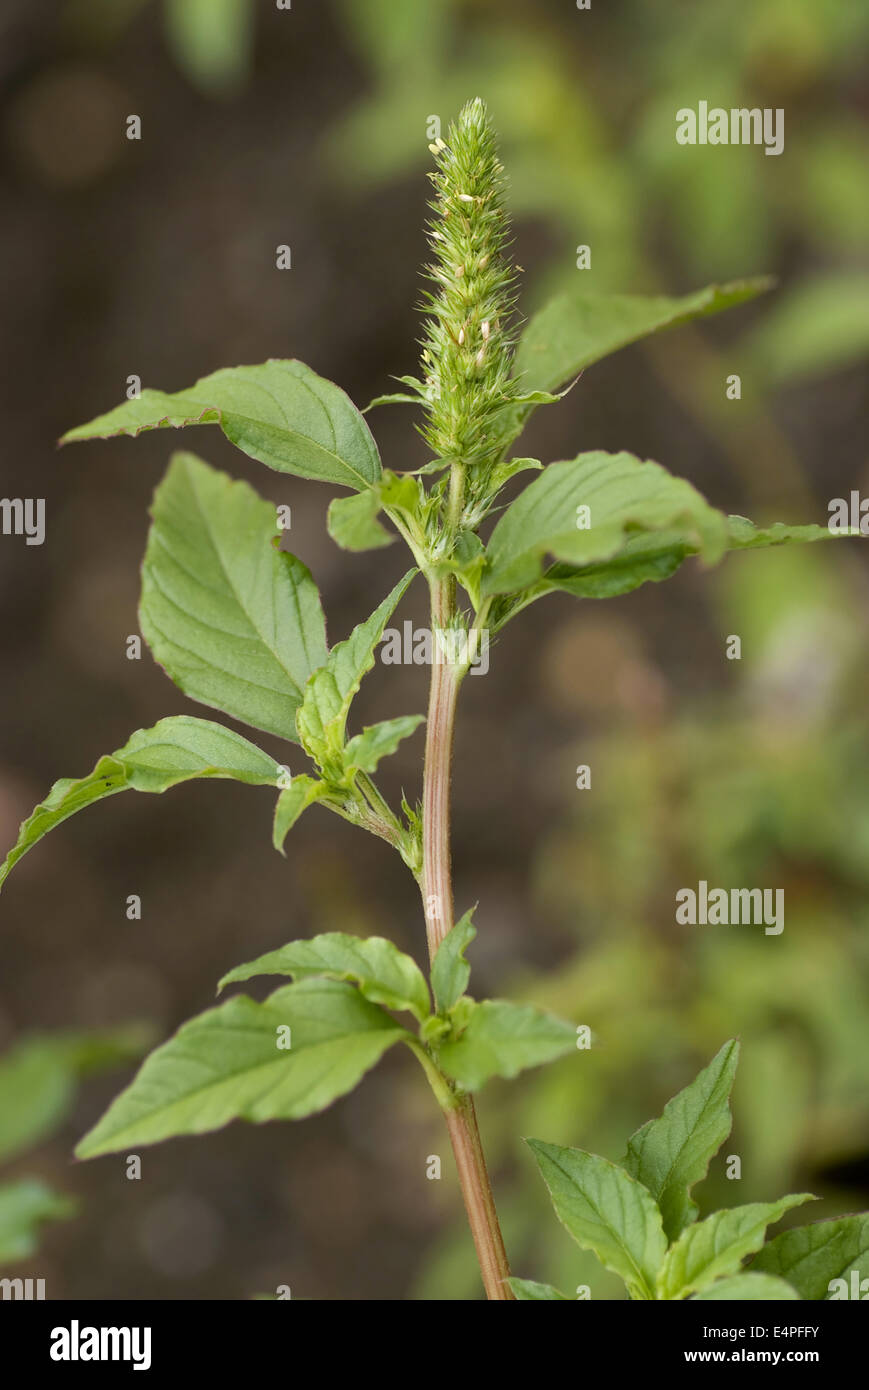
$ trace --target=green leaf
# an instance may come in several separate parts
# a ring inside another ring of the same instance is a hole
[[[800,1296],[792,1286],[782,1279],[760,1274],[744,1272],[717,1281],[693,1297],[695,1301],[778,1301],[799,1300]]]
[[[359,552],[388,546],[395,538],[376,520],[381,507],[380,497],[373,488],[346,497],[333,499],[330,504],[327,516],[327,528],[332,539],[340,546],[349,551]]]
[[[464,957],[464,952],[476,935],[476,929],[472,923],[473,908],[468,910],[446,935],[435,954],[431,974],[432,987],[436,1003],[437,1012],[443,1014],[449,1011],[466,991],[470,976],[471,967]]]
[[[647,532],[629,534],[620,551],[609,559],[593,565],[577,567],[557,563],[547,570],[539,586],[541,592],[562,591],[581,598],[602,599],[616,597],[632,591],[647,582],[661,582],[671,577],[686,559],[697,551],[679,531],[661,533]]]
[[[519,406],[557,403],[563,396],[567,394],[567,390],[557,393],[540,390],[533,390],[510,398],[512,404]]]
[[[745,517],[733,515],[727,518],[728,530],[728,549],[762,548],[794,542],[802,543],[833,539],[843,535],[859,535],[858,531],[850,530],[832,533],[827,525],[790,525],[778,522],[766,527],[757,527]]]
[[[515,457],[497,464],[493,470],[490,482],[490,491],[494,493],[513,477],[524,471],[542,471],[544,466],[540,460],[527,457]]]
[[[421,1022],[430,1012],[429,991],[423,975],[411,957],[403,953],[389,940],[378,936],[366,938],[335,932],[319,935],[311,940],[298,940],[233,969],[219,981],[218,993],[228,984],[245,981],[255,976],[279,974],[301,979],[316,976],[355,982],[366,999],[394,1010],[412,1012]]]
[[[713,286],[676,298],[572,291],[556,297],[530,319],[517,347],[513,376],[521,376],[525,387],[553,392],[589,366],[625,346],[657,332],[734,307],[771,288],[774,281],[766,276]]]
[[[803,1193],[787,1196],[774,1203],[755,1203],[717,1212],[703,1221],[687,1227],[668,1251],[658,1277],[659,1296],[665,1299],[674,1299],[702,1291],[719,1278],[736,1273],[745,1257],[758,1250],[763,1243],[767,1226],[776,1222],[789,1210],[814,1199],[812,1194]]]
[[[415,476],[411,474],[398,474],[386,469],[371,486],[360,493],[334,500],[330,505],[327,522],[330,534],[337,544],[350,551],[363,551],[383,547],[392,543],[396,536],[384,528],[378,519],[379,511],[384,510],[399,514],[405,524],[410,523],[416,531],[423,529],[420,517],[420,510],[426,499]]]
[[[312,674],[306,686],[303,700],[296,717],[298,733],[306,750],[322,768],[330,767],[340,778],[345,726],[351,704],[364,676],[374,665],[374,653],[389,619],[417,570],[411,570],[403,577],[370,617],[355,628],[349,638],[333,647],[323,665]]]
[[[391,470],[385,470],[375,487],[382,506],[402,513],[408,518],[419,518],[421,507],[426,503],[426,495],[415,473],[396,473]]]
[[[453,555],[443,563],[455,575],[470,597],[475,609],[479,609],[481,600],[480,585],[487,561],[485,549],[480,539],[472,530],[462,530],[457,534]]]
[[[23,1041],[0,1058],[0,1160],[7,1160],[37,1143],[53,1130],[72,1106],[75,1088],[75,1078],[61,1049],[53,1047],[51,1037],[40,1036]]]
[[[469,1092],[478,1090],[493,1076],[513,1078],[523,1070],[556,1059],[576,1048],[576,1032],[571,1024],[534,1007],[497,1000],[478,1002],[468,1000],[468,1015],[461,1035],[438,1046],[438,1061],[443,1070]]]
[[[129,789],[149,793],[160,793],[181,782],[202,777],[230,778],[252,785],[276,786],[283,769],[270,757],[240,735],[217,724],[189,716],[163,718],[152,728],[135,732],[123,748],[100,759],[91,774],[81,779],[62,779],[54,783],[46,798],[21,825],[18,840],[0,867],[0,885],[4,882],[12,868],[43,836],[73,814],[99,800]]]
[[[66,433],[60,443],[125,434],[135,436],[148,429],[217,423],[226,437],[246,454],[280,472],[361,489],[366,488],[380,476],[381,466],[376,444],[362,416],[342,390],[298,361],[270,360],[263,364],[222,369],[198,381],[190,390],[169,394],[149,389],[106,414]]]
[[[147,1030],[134,1025],[119,1029],[87,1032],[67,1031],[33,1034],[23,1038],[0,1057],[0,1161],[6,1161],[35,1146],[56,1130],[73,1108],[78,1080],[82,1075],[124,1062],[141,1054],[147,1044]]]
[[[365,728],[362,733],[350,739],[344,748],[344,765],[346,770],[373,773],[381,759],[394,753],[402,740],[413,734],[420,724],[425,723],[425,715],[392,718]]]
[[[28,1258],[36,1252],[39,1226],[45,1221],[70,1218],[75,1209],[75,1203],[69,1198],[54,1191],[42,1182],[30,1178],[0,1186],[0,1264],[17,1262]]]
[[[295,718],[308,677],[326,660],[325,627],[318,592],[307,568],[293,556],[277,549],[276,512],[247,485],[213,469],[191,454],[176,454],[154,497],[153,518],[144,562],[140,618],[142,631],[156,659],[185,694],[260,729],[297,742]]]
[[[207,93],[221,95],[237,89],[249,70],[253,39],[254,6],[247,0],[165,0],[164,21],[167,40],[177,63],[195,85]]]
[[[622,1166],[648,1189],[660,1208],[665,1232],[672,1242],[696,1218],[698,1210],[690,1195],[691,1188],[706,1176],[710,1160],[730,1133],[732,1121],[729,1102],[739,1056],[739,1042],[731,1041],[723,1046],[712,1060],[689,1085],[668,1102],[659,1118],[649,1121],[631,1137]]]
[[[353,1088],[389,1047],[409,1034],[350,984],[320,979],[305,979],[277,990],[262,1004],[241,995],[186,1022],[171,1039],[151,1054],[134,1079],[76,1148],[76,1156],[85,1158],[160,1141],[180,1134],[198,1134],[218,1129],[237,1118],[259,1123],[273,1119],[296,1119],[319,1111]],[[291,1048],[283,1051],[278,1045],[287,1026],[291,1031]]]
[[[569,1233],[583,1249],[592,1250],[604,1266],[621,1277],[633,1298],[654,1299],[656,1275],[666,1254],[667,1245],[658,1208],[645,1187],[627,1174],[624,1169],[599,1156],[576,1149],[561,1147],[529,1139],[558,1216]]]
[[[608,560],[582,567],[558,564],[548,569],[541,583],[541,591],[556,590],[568,592],[577,597],[598,598],[614,597],[631,591],[648,581],[658,582],[669,578],[690,555],[698,553],[698,547],[683,531],[630,533],[619,552]],[[765,528],[758,528],[745,518],[730,515],[726,520],[726,551],[833,539],[847,532],[832,533],[826,526],[812,525],[790,526],[779,522]]]
[[[863,1213],[815,1223],[783,1232],[768,1243],[751,1262],[751,1270],[784,1278],[794,1286],[803,1299],[817,1301],[829,1300],[831,1281],[843,1278],[850,1287],[852,1273],[856,1273],[859,1282],[869,1277],[869,1214]]]
[[[304,774],[292,777],[290,786],[282,790],[276,805],[273,826],[273,845],[280,853],[284,853],[283,846],[287,835],[305,809],[315,802],[329,795],[329,788],[327,784]]]
[[[569,1301],[566,1296],[550,1285],[533,1281],[512,1277],[508,1282],[518,1301]]]
[[[371,409],[385,404],[408,403],[416,405],[424,404],[424,398],[421,394],[397,393],[388,393],[373,398],[361,413],[366,415]]]
[[[726,517],[710,506],[689,482],[672,476],[656,462],[642,462],[629,453],[609,454],[596,450],[572,460],[550,464],[503,513],[495,527],[488,545],[489,565],[483,577],[482,592],[489,595],[522,589],[538,580],[547,554],[577,567],[611,559],[623,549],[632,531],[678,531],[684,544],[694,548],[710,563],[718,560],[726,547]],[[588,507],[590,524],[584,528],[577,523],[586,520],[579,507]]]

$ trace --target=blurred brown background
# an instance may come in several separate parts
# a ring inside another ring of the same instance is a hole
[[[717,506],[761,520],[826,521],[828,499],[866,485],[869,204],[865,11],[838,3],[609,3],[580,14],[567,2],[296,1],[288,13],[268,1],[3,0],[0,18],[3,495],[47,498],[46,544],[0,537],[3,665],[0,818],[4,846],[56,776],[77,776],[165,713],[196,712],[149,658],[128,662],[150,496],[178,439],[162,433],[54,450],[58,435],[122,400],[128,375],[172,391],[221,366],[293,355],[342,385],[360,406],[415,366],[430,114],[446,123],[467,96],[485,96],[502,135],[529,307],[558,285],[676,293],[740,274],[777,273],[780,291],[732,314],[624,352],[589,371],[564,404],[538,412],[522,451],[549,460],[594,447],[630,449],[692,479]],[[465,682],[457,743],[454,837],[457,906],[478,902],[474,993],[522,992],[593,1025],[601,1051],[488,1094],[481,1108],[518,1274],[579,1281],[587,1266],[545,1212],[520,1134],[618,1153],[626,1138],[735,1031],[746,1044],[731,1151],[748,1155],[741,1199],[777,1196],[797,1180],[828,1198],[821,1216],[853,1208],[869,1196],[867,883],[869,750],[865,727],[867,569],[857,541],[843,554],[737,556],[714,576],[688,565],[673,581],[600,606],[556,598],[513,624],[495,649],[489,676]],[[128,1182],[122,1156],[71,1166],[70,1149],[130,1074],[130,1064],[87,1081],[54,1132],[0,1174],[33,1174],[81,1200],[75,1219],[45,1228],[39,1253],[13,1270],[48,1278],[50,1297],[241,1298],[289,1283],[296,1298],[475,1297],[474,1257],[460,1223],[449,1147],[410,1058],[390,1055],[354,1095],[304,1125],[241,1126],[143,1151],[143,1181]],[[230,966],[294,937],[334,929],[387,934],[422,961],[424,934],[414,882],[387,848],[314,808],[291,833],[285,862],[270,849],[270,797],[229,783],[181,786],[161,798],[122,796],[69,821],[20,863],[0,902],[0,1050],[30,1033],[149,1022],[158,1038],[212,1002],[215,980]],[[293,509],[291,544],[319,581],[333,642],[370,611],[404,568],[398,548],[357,557],[339,552],[325,534],[328,488],[269,473],[205,428],[182,443]],[[687,940],[672,925],[675,889],[717,874],[726,883],[785,886],[789,921],[782,939]],[[785,108],[785,151],[680,149],[673,139],[674,110],[699,101]],[[426,708],[423,669],[377,667],[353,708],[356,723]],[[386,465],[399,470],[425,461],[409,411],[391,406],[370,416]],[[384,790],[418,796],[421,732],[384,769]],[[743,401],[724,402],[724,375],[742,373]],[[723,659],[729,633],[743,634],[743,664]],[[592,763],[593,791],[575,791],[576,763]],[[415,589],[401,615],[424,621],[423,594]],[[425,1180],[427,1154],[444,1157],[443,1181]],[[577,244],[592,245],[592,271],[575,270]],[[274,269],[279,243],[292,246],[292,271]],[[129,893],[142,896],[142,922],[124,917]],[[302,755],[257,738],[296,770]],[[125,139],[127,115],[142,116],[142,140]]]

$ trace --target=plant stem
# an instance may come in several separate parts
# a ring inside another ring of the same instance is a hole
[[[458,688],[457,674],[451,665],[438,663],[437,640],[433,633],[433,660],[426,737],[423,801],[423,861],[422,884],[426,921],[429,956],[432,963],[441,943],[454,924],[450,844],[450,778],[454,723]]]
[[[456,1109],[462,1102],[450,1088],[450,1084],[448,1080],[440,1071],[434,1063],[426,1047],[421,1044],[418,1039],[408,1036],[405,1041],[420,1063],[441,1109],[445,1112]]]
[[[491,1301],[513,1301],[514,1296],[508,1282],[510,1271],[499,1223],[472,1098],[465,1094],[458,1108],[443,1111],[453,1149],[468,1220],[474,1240],[486,1296]]]
[[[461,675],[451,664],[438,658],[437,628],[445,628],[455,609],[454,585],[449,578],[431,580],[432,608],[432,672],[426,742],[423,800],[423,862],[421,885],[426,921],[430,961],[454,923],[450,846],[450,778],[456,704]],[[463,1095],[455,1106],[444,1110],[469,1224],[472,1232],[487,1297],[491,1300],[510,1300],[514,1297],[507,1282],[510,1272],[497,1215],[472,1098]]]

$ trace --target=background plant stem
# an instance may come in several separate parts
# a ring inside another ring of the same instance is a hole
[[[423,865],[421,883],[426,920],[429,956],[432,962],[440,944],[454,924],[450,845],[450,780],[456,703],[461,676],[451,664],[438,661],[437,628],[447,626],[455,607],[454,585],[450,579],[431,580],[433,658],[426,739],[423,804]],[[456,1162],[464,1202],[479,1261],[486,1295],[491,1300],[510,1300],[514,1297],[507,1282],[510,1273],[492,1192],[472,1097],[462,1096],[457,1107],[443,1110]]]

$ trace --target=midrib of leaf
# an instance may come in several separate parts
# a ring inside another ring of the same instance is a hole
[[[346,459],[337,453],[337,439],[333,422],[322,401],[309,383],[291,373],[295,382],[303,388],[312,398],[325,419],[332,437],[333,449],[329,450],[317,441],[293,428],[283,406],[268,389],[258,382],[252,384],[273,400],[279,411],[283,415],[286,432],[308,442],[313,448],[318,450],[327,457],[335,460],[339,465],[359,478],[365,489],[370,488],[370,481]],[[243,420],[255,427],[278,428],[265,422],[258,422],[245,415],[238,415],[230,411],[234,418]]]
[[[268,685],[224,667],[209,655],[208,662],[209,667],[232,679],[254,690],[262,690],[284,697],[289,693],[284,687]],[[205,659],[173,635],[168,635],[151,615],[149,619],[155,631],[159,632],[164,641],[186,653],[199,665]],[[164,600],[179,612],[189,618],[192,613],[180,605],[165,589],[156,577],[152,569],[148,567],[149,580],[160,593]],[[257,642],[257,636],[253,635],[239,638],[238,634],[229,632],[206,620],[198,613],[194,615],[197,623],[215,633],[229,636],[252,644]],[[289,676],[280,660],[267,643],[268,650],[275,659],[277,665]],[[299,689],[291,677],[289,678],[294,691]]]
[[[282,403],[260,382],[246,383],[246,389],[253,388],[260,391],[273,402],[283,419],[286,432],[306,441],[313,449],[317,450],[357,477],[366,489],[371,486],[370,481],[348,460],[337,453],[337,439],[333,422],[330,414],[310,383],[290,371],[295,384],[302,387],[315,402],[331,433],[333,446],[331,450],[309,436],[292,427],[290,420]],[[257,421],[252,417],[229,410],[206,407],[204,414],[211,410],[218,415],[222,427],[224,416],[228,415],[255,428],[275,429],[280,427],[264,421]]]
[[[573,491],[576,486],[576,480],[569,473],[565,472],[557,480],[556,488],[549,494],[548,500],[553,504],[552,511],[557,512],[563,508],[565,496]],[[607,475],[609,459],[605,459],[596,467],[595,471],[588,475],[583,481],[584,496],[592,497],[599,489],[595,485],[601,474]]]
[[[117,762],[117,766],[120,770],[109,775],[105,774],[100,774],[96,777],[95,781],[104,781],[107,789],[106,794],[112,794],[126,789],[125,779],[126,775],[123,763]],[[89,805],[91,799],[88,794],[93,785],[90,776],[80,780],[85,783],[73,796],[73,804],[78,810],[80,802],[83,805]],[[46,805],[47,798],[33,811],[32,816],[39,809]],[[110,784],[117,779],[118,783],[115,787]]]
[[[297,430],[287,430],[287,432],[304,441],[306,448],[320,452],[327,458],[338,464],[342,470],[348,472],[358,479],[361,486],[360,490],[368,490],[371,486],[371,482],[350,460],[328,449],[317,441]],[[280,427],[255,421],[245,416],[233,415],[233,419],[244,420],[255,428],[278,430]],[[224,412],[217,412],[222,416]]]
[[[331,460],[358,479],[363,490],[371,488],[371,481],[348,459],[337,453],[337,439],[331,416],[320,398],[309,383],[290,372],[295,384],[303,388],[312,397],[328,426],[334,447],[330,449],[292,426],[283,404],[260,382],[244,381],[245,390],[258,390],[272,401],[283,419],[284,432],[306,442],[306,446]],[[187,397],[194,409],[201,405],[199,412],[183,416],[180,427],[203,424],[205,415],[215,415],[215,421],[225,434],[224,425],[227,417],[253,429],[280,430],[282,426],[254,418],[243,412],[198,401],[186,392],[175,393]],[[168,425],[170,416],[169,411],[153,424],[140,425],[132,430],[114,430],[111,434],[128,433],[135,437],[148,430]],[[233,369],[227,369],[227,374],[231,377]],[[162,393],[171,397],[172,393]]]
[[[299,586],[291,583],[292,599],[297,619],[297,629],[300,635],[305,655],[307,670],[310,671],[316,668],[317,663],[312,658],[308,648],[308,640],[307,625],[303,617],[300,599]],[[303,696],[304,683],[298,688],[300,701]],[[324,621],[324,633],[325,631],[325,619]]]
[[[656,1202],[660,1199],[666,1190],[675,1169],[692,1140],[696,1137],[698,1127],[696,1123],[693,1128],[689,1127],[685,1118],[685,1107],[683,1103],[679,1113],[679,1119],[688,1131],[672,1160],[667,1170],[663,1181],[660,1185]],[[688,1213],[693,1209],[696,1218],[698,1208],[691,1195],[693,1188],[698,1185],[707,1177],[714,1153],[708,1156],[703,1173],[693,1182],[687,1185],[685,1191]],[[715,1095],[716,1088],[720,1085],[721,1075],[719,1075],[712,1093],[704,1099],[701,1117],[707,1110]],[[725,1098],[725,1108],[730,1120],[728,1128],[728,1134],[732,1126],[732,1117],[730,1113],[729,1088]],[[637,1161],[641,1162],[641,1155],[637,1153]],[[728,1055],[728,1060],[732,1053],[732,1048]],[[722,1075],[724,1074],[724,1067],[722,1067]],[[627,1154],[630,1156],[630,1146]],[[650,1125],[656,1121],[649,1121]]]
[[[835,1232],[830,1234],[824,1245],[811,1247],[806,1253],[788,1265],[787,1273],[777,1276],[790,1280],[792,1272],[800,1270],[804,1264],[809,1263],[827,1248],[837,1237],[839,1233]],[[863,1254],[869,1252],[869,1241],[865,1246],[861,1246],[849,1262],[849,1266],[853,1267]],[[832,1219],[835,1220],[847,1220],[847,1217]],[[821,1222],[816,1225],[825,1224]],[[757,1254],[763,1253],[763,1250]]]
[[[689,1273],[687,1288],[689,1292],[696,1287],[703,1277],[703,1287],[709,1287],[717,1278],[728,1275],[728,1266],[732,1259],[733,1245],[744,1240],[754,1240],[759,1230],[762,1234],[771,1223],[769,1219],[758,1218],[756,1222],[737,1238],[730,1237],[729,1243],[719,1243],[727,1238],[719,1235],[718,1231],[714,1234],[712,1251],[708,1263],[695,1271],[693,1277]],[[740,1259],[739,1264],[751,1253],[750,1248]]]
[[[206,538],[211,546],[230,591],[234,596],[250,625],[262,642],[273,654],[278,664],[287,676],[296,692],[301,696],[301,688],[279,654],[275,640],[276,632],[274,593],[272,584],[266,584],[266,602],[271,621],[272,642],[269,640],[265,632],[259,625],[247,602],[247,598],[234,583],[227,568],[216,534],[212,529],[202,502],[197,480],[193,478],[192,489],[197,509],[204,523]],[[300,623],[300,631],[304,631],[304,627]]]
[[[151,771],[158,771],[152,763],[144,760],[139,755],[146,752],[151,753],[163,749],[178,749],[181,753],[189,756],[191,749],[182,743],[167,740],[157,743],[150,743],[128,755],[123,761],[123,765],[134,769],[141,768]],[[217,769],[218,765],[212,762],[204,761],[193,762],[189,761],[182,766],[186,768],[209,769]]]
[[[660,1191],[659,1195],[665,1191],[675,1169],[684,1152],[688,1146],[689,1140],[694,1137],[693,1131],[680,1146],[667,1171],[664,1179],[660,1186]],[[690,1193],[693,1187],[703,1180],[702,1177],[697,1180],[697,1184],[692,1183],[687,1190],[689,1202],[693,1201],[691,1200]],[[706,1175],[708,1175],[708,1171],[711,1160],[711,1156],[706,1165]]]
[[[322,415],[324,415],[332,437],[333,450],[332,451],[333,457],[338,458],[337,449],[337,439],[333,422],[329,413],[323,405],[322,401],[310,384],[299,377],[293,378],[305,389],[314,400]],[[276,401],[279,409],[283,415],[288,432],[293,432],[288,418],[282,405]],[[266,394],[270,394],[265,387],[260,387]],[[331,452],[324,449],[323,452]]]
[[[169,1119],[180,1110],[182,1114],[192,1101],[229,1086],[235,1081],[251,1080],[259,1073],[283,1066],[294,1057],[292,1047],[281,1056],[235,1071],[225,1072],[218,1078],[184,1093],[182,1097],[143,1113],[121,1130],[112,1131],[110,1143],[123,1142],[127,1135],[135,1136],[137,1127],[158,1117]],[[296,1102],[308,1094],[341,1065],[340,1055],[331,1060],[324,1059],[325,1064],[295,1098]],[[309,1058],[314,1053],[322,1059],[324,1050],[334,1050],[346,1045],[347,1034],[297,1049],[296,1056],[304,1054]],[[202,1065],[201,1056],[177,1053],[177,1061],[182,1064]],[[239,1026],[234,1032],[253,1034],[260,1040],[263,1035],[260,1028]],[[266,1085],[255,1097],[247,1096],[245,1108],[252,1106],[270,1087]],[[385,1029],[369,1029],[360,1034],[350,1036],[378,1036],[391,1030]],[[395,1031],[398,1036],[403,1030],[396,1023]]]
[[[210,547],[231,594],[254,634],[241,639],[250,642],[259,641],[270,653],[287,678],[295,695],[301,701],[303,688],[285,664],[274,640],[276,629],[274,599],[271,584],[267,585],[267,601],[272,620],[271,627],[272,641],[259,625],[247,603],[246,598],[231,577],[203,506],[197,481],[191,470],[185,469],[194,503],[202,522],[201,537]],[[225,602],[227,593],[206,583],[199,574],[190,570],[176,555],[163,535],[157,519],[152,537],[174,565],[198,585]],[[238,639],[238,634],[218,627],[214,622],[181,606],[159,581],[152,566],[147,566],[149,578],[167,602],[179,612],[217,634]],[[282,686],[270,686],[223,667],[209,656],[209,664],[229,678],[237,679],[252,689],[266,690],[281,697],[288,693]],[[309,667],[312,663],[308,649],[306,626],[303,620],[297,587],[288,581],[299,622],[298,626]],[[197,661],[203,660],[190,647],[161,631],[164,640],[186,652]]]
[[[643,525],[641,507],[632,512],[632,503],[624,508],[617,506],[615,515],[605,516],[600,524],[603,531],[615,529],[613,554],[618,555],[622,543],[620,537],[629,537],[633,531],[647,531],[652,537],[657,527],[647,528]],[[594,500],[606,486],[610,460],[607,456],[582,482],[582,495],[593,514]],[[557,479],[554,488],[546,499],[548,514],[555,518],[565,507],[565,500],[577,486],[575,480],[566,472]],[[680,511],[669,517],[666,529],[671,529],[686,521],[693,527],[698,523],[691,510],[691,498],[687,497]],[[592,570],[606,563],[608,558],[605,554],[594,561],[574,563],[573,567],[581,572],[585,569]],[[643,507],[657,502],[657,491],[643,498]],[[684,545],[696,553],[700,547],[685,539]],[[547,574],[545,570],[537,584],[546,586]],[[636,557],[626,557],[625,563],[636,563]],[[500,562],[496,550],[493,557],[496,567]],[[672,544],[655,553],[667,553]],[[667,479],[659,477],[658,482],[666,484]],[[538,551],[542,548],[535,542],[533,549]],[[565,527],[556,529],[572,530],[565,522]],[[557,560],[551,569],[563,562]],[[521,528],[517,528],[517,535],[521,537]]]
[[[605,485],[610,471],[609,467],[610,459],[605,457],[583,481],[583,494],[588,502],[593,500]],[[553,495],[558,506],[562,505],[565,494],[569,494],[577,484],[566,472]],[[634,516],[629,516],[626,523],[620,523],[619,514],[614,518],[605,518],[603,525],[612,525],[614,520],[620,526],[620,530],[627,531],[636,520]],[[682,516],[689,512],[690,497],[688,498],[683,509],[669,525],[675,525]],[[659,484],[666,484],[674,479],[659,475],[657,480]],[[644,497],[643,505],[656,501],[656,494],[652,493],[650,497]],[[644,529],[641,519],[638,528]],[[631,504],[625,510],[629,511]]]
[[[617,1230],[611,1225],[609,1220],[593,1201],[584,1195],[585,1199],[619,1246],[624,1250],[630,1263],[634,1270],[639,1284],[645,1292],[649,1301],[654,1298],[654,1292],[647,1281],[645,1274],[637,1265],[632,1253],[624,1243],[623,1239]],[[552,1160],[570,1184],[576,1186],[576,1179],[555,1160]],[[624,1200],[621,1192],[616,1186],[622,1217],[626,1215]]]

